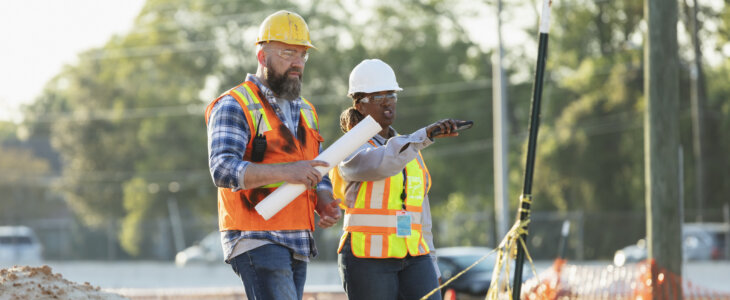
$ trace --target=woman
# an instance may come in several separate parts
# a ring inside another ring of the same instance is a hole
[[[365,60],[355,67],[350,75],[348,96],[353,99],[353,105],[341,114],[341,127],[345,133],[368,115],[381,125],[382,131],[341,163],[331,173],[335,187],[336,198],[345,199],[345,214],[344,231],[338,250],[338,264],[343,285],[350,300],[367,299],[419,299],[438,287],[439,272],[433,254],[433,240],[431,232],[431,217],[427,193],[431,184],[430,177],[420,151],[432,143],[434,137],[456,136],[454,120],[442,120],[408,135],[399,135],[391,126],[396,116],[397,92],[403,90],[398,86],[393,69],[379,59]],[[428,299],[442,299],[438,291]],[[435,129],[441,130],[439,134],[434,136]]]

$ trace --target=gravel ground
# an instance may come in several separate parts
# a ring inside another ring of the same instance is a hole
[[[117,262],[95,261],[67,262],[47,261],[40,264],[50,266],[54,273],[62,274],[65,279],[75,282],[88,283],[105,291],[117,293],[136,299],[160,299],[168,297],[144,298],[143,295],[170,295],[169,299],[176,298],[172,295],[203,293],[214,291],[240,295],[243,291],[242,284],[226,263],[178,267],[170,262],[136,261],[132,262]],[[696,286],[701,286],[711,291],[730,292],[730,261],[687,262],[683,268],[684,278],[690,281]],[[313,262],[309,264],[305,291],[310,296],[304,299],[339,299],[343,291],[335,262]],[[552,261],[539,261],[535,263],[538,273],[552,265]],[[608,261],[592,261],[590,262],[568,262],[572,264],[609,265]]]

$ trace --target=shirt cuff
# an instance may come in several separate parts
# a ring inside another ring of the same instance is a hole
[[[434,143],[434,141],[427,137],[426,128],[424,127],[411,134],[409,137],[409,139],[412,145],[419,151],[430,145]]]
[[[322,179],[317,185],[316,187],[317,191],[327,191],[332,192],[333,190],[333,188],[330,180],[328,174],[325,174]]]

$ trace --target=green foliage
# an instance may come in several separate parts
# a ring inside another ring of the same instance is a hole
[[[643,208],[643,133],[641,127],[643,116],[642,88],[643,76],[642,53],[631,46],[637,43],[631,38],[641,34],[638,25],[642,17],[642,5],[635,1],[623,1],[601,2],[594,5],[578,5],[577,0],[557,4],[555,11],[555,34],[551,35],[553,51],[548,63],[552,70],[548,85],[554,87],[545,93],[546,105],[549,116],[541,125],[535,180],[535,194],[548,201],[535,201],[537,209],[556,208],[563,211],[578,210],[594,211],[609,210],[633,210]],[[590,34],[580,31],[574,28],[585,28]]]
[[[35,217],[42,217],[50,215],[53,209],[58,209],[57,203],[51,203],[44,195],[44,181],[37,179],[50,171],[50,165],[48,161],[35,155],[31,151],[15,147],[5,146],[0,143],[0,187],[0,219],[5,219],[9,223],[24,224],[17,212],[28,212]]]
[[[147,190],[148,183],[143,179],[139,178],[135,178],[124,184],[124,207],[127,214],[124,219],[122,229],[120,235],[120,239],[121,245],[126,252],[133,256],[137,256],[141,254],[142,240],[149,235],[144,234],[144,228],[143,224],[145,220],[150,217],[150,213],[154,203],[151,198]]]
[[[47,175],[52,172],[52,164],[47,157],[42,156],[40,149],[33,149],[32,142],[20,140],[16,133],[20,130],[16,124],[2,122],[0,128],[0,222],[6,224],[29,224],[28,219],[37,218],[47,218],[63,211],[63,203],[56,197],[47,192],[47,188],[53,183],[51,177]]]
[[[443,202],[432,208],[434,222],[434,226],[432,231],[436,237],[435,239],[436,247],[457,245],[462,246],[477,246],[494,245],[495,241],[493,231],[493,220],[491,212],[492,205],[484,198],[474,197],[467,198],[463,193],[456,192],[449,195],[447,201]]]
[[[707,157],[704,159],[708,162],[706,166],[710,175],[706,180],[710,181],[710,190],[706,191],[706,196],[705,208],[713,208],[716,212],[715,217],[719,219],[719,208],[729,203],[725,197],[717,197],[717,195],[724,195],[730,192],[730,168],[726,167],[730,164],[730,159],[727,154],[730,148],[730,141],[726,138],[726,134],[730,128],[730,103],[726,100],[730,98],[730,85],[724,80],[711,80],[714,79],[726,79],[730,78],[730,62],[726,61],[721,65],[708,71],[708,107],[706,111],[707,117],[707,138],[712,146],[708,150]]]

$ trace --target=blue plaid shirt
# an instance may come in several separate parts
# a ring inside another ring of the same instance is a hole
[[[234,191],[246,189],[243,183],[243,178],[246,168],[252,163],[242,159],[251,134],[243,110],[238,102],[232,96],[226,95],[215,104],[209,117],[208,136],[209,168],[215,185],[224,188],[230,188]],[[249,240],[261,240],[282,245],[292,250],[298,258],[306,260],[317,255],[317,251],[311,230],[287,230],[285,231],[223,231],[221,236],[225,260],[228,262],[237,244]],[[255,83],[278,116],[292,132],[295,137],[300,117],[301,97],[291,101],[290,118],[291,122],[286,122],[282,111],[273,92],[261,83],[257,77],[252,74],[248,74],[245,80]],[[325,175],[322,180],[317,186],[317,190],[332,190],[330,179]],[[261,245],[261,242],[253,244]]]

